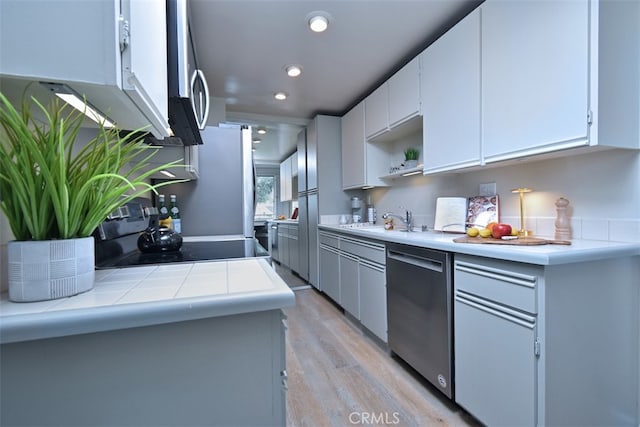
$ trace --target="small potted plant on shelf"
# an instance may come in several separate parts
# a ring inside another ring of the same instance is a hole
[[[167,181],[152,185],[148,183],[149,176],[161,169],[176,166],[179,160],[147,170],[146,164],[158,149],[144,143],[140,132],[132,132],[122,136],[118,128],[109,128],[99,125],[96,136],[82,147],[75,142],[85,116],[57,98],[46,107],[25,93],[19,110],[0,92],[0,207],[5,214],[15,239],[7,244],[9,300],[20,302],[47,300],[73,295],[93,289],[95,264],[93,232],[107,216],[128,201],[164,185],[178,181]]]
[[[405,159],[404,165],[405,169],[409,169],[417,167],[418,163],[419,153],[420,153],[418,149],[411,147],[409,147],[404,151]]]

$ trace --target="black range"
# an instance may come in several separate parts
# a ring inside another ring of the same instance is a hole
[[[104,222],[99,227],[94,234],[96,242],[96,269],[129,267],[133,266],[172,263],[222,260],[246,258],[264,258],[270,261],[269,252],[254,238],[245,238],[241,236],[224,236],[208,237],[198,241],[184,240],[180,249],[175,251],[141,252],[137,247],[138,236],[145,230],[149,223],[149,201],[145,199],[136,199],[116,211]]]

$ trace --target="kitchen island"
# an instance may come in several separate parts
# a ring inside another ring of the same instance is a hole
[[[265,260],[243,259],[239,260],[158,265],[96,271],[96,287],[89,292],[65,299],[25,304],[10,303],[4,293],[0,302],[0,364],[0,425],[225,425],[236,424],[284,425],[286,377],[283,309],[294,305],[296,297]]]
[[[342,273],[341,257],[352,257],[354,243],[363,247],[384,246],[389,242],[451,253],[452,286],[447,303],[451,310],[453,330],[454,400],[485,425],[624,425],[637,426],[640,419],[640,243],[585,240],[573,240],[571,245],[518,246],[453,242],[460,235],[438,232],[414,232],[386,231],[381,227],[343,227],[335,225],[319,225],[320,242],[333,242],[334,257],[325,257],[320,283],[324,283],[322,273],[338,269],[336,302],[347,309],[349,301],[344,299],[345,290],[360,297],[360,308],[373,304],[362,299],[364,291],[371,292],[372,280],[350,280],[350,276]],[[434,304],[430,293],[425,291],[423,299],[406,301],[407,307],[422,304]],[[376,302],[376,310],[383,313],[386,303],[383,293]],[[425,289],[436,285],[424,282]],[[330,295],[331,288],[320,289]],[[358,320],[368,327],[361,315]]]

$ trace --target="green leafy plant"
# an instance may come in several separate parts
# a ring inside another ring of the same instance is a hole
[[[147,170],[146,164],[159,149],[144,143],[140,132],[132,132],[122,136],[118,129],[99,126],[96,136],[81,148],[73,149],[85,116],[57,98],[46,107],[32,97],[23,96],[20,113],[1,92],[0,94],[0,207],[5,214],[16,240],[38,240],[65,239],[89,236],[108,215],[126,202],[164,185],[181,181],[165,181],[154,185],[148,184],[148,178],[159,170],[177,166],[179,160]],[[43,114],[44,120],[37,120],[34,113]]]
[[[415,148],[411,147],[407,148],[404,152],[405,158],[405,160],[418,160],[419,156],[419,150]]]

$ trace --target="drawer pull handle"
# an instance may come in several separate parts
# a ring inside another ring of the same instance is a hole
[[[529,328],[533,328],[535,325],[536,317],[525,314],[505,306],[503,306],[458,290],[456,291],[455,300],[494,315],[500,317]]]
[[[536,276],[518,275],[519,276],[505,274],[506,272],[498,270],[480,269],[476,266],[469,267],[461,263],[455,263],[455,270],[468,273],[474,275],[481,276],[505,282],[527,287],[534,288],[536,283]]]

